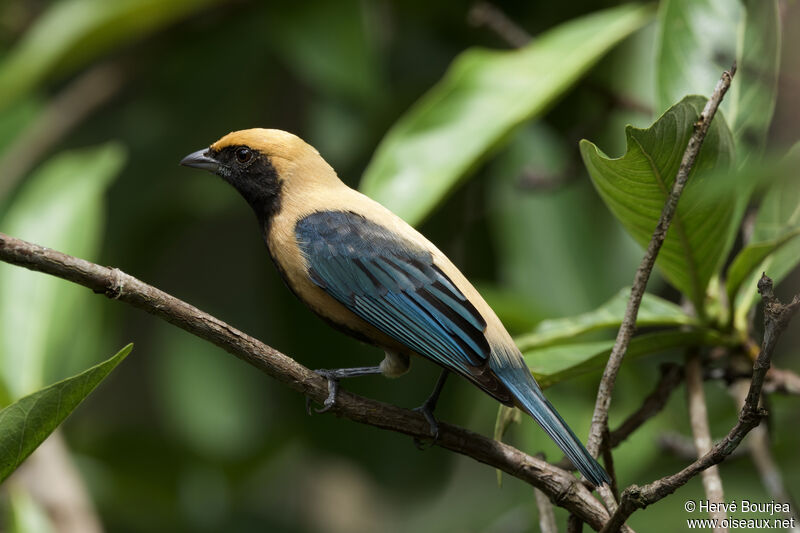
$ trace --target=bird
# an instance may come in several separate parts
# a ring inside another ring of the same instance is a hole
[[[320,412],[335,405],[340,379],[375,374],[398,378],[409,370],[412,357],[423,356],[443,368],[431,397],[418,408],[429,422],[434,442],[438,435],[438,423],[432,414],[449,373],[463,377],[504,405],[517,407],[532,417],[546,432],[587,480],[597,487],[611,482],[607,473],[592,456],[542,392],[512,338],[494,312],[468,280],[436,246],[393,212],[365,195],[347,186],[316,149],[294,134],[276,129],[253,128],[229,133],[207,147],[191,153],[181,160],[180,165],[211,171],[235,188],[254,211],[271,260],[293,294],[330,325],[353,337],[384,350],[384,359],[376,366],[317,370],[328,381],[329,394]]]

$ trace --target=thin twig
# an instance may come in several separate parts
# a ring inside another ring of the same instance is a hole
[[[59,533],[102,533],[103,528],[86,486],[76,466],[60,431],[56,430],[47,438],[7,481],[12,486],[24,487],[34,500],[48,515],[55,531]]]
[[[478,27],[484,26],[493,31],[510,45],[515,48],[519,48],[531,43],[532,37],[527,32],[512,20],[500,9],[496,6],[488,2],[478,1],[470,9],[467,16],[468,22],[472,25]]]
[[[665,431],[657,437],[656,442],[658,449],[681,460],[692,461],[696,460],[698,456],[693,439],[674,431]]]
[[[642,405],[614,430],[609,433],[608,444],[611,449],[615,448],[643,424],[662,410],[666,404],[672,392],[681,382],[683,378],[683,371],[679,365],[672,363],[666,363],[661,366],[661,376],[654,390],[645,400]]]
[[[712,441],[708,422],[707,409],[703,384],[703,374],[699,349],[690,349],[687,354],[686,367],[685,365],[687,399],[690,423],[692,431],[695,451],[695,457],[700,457],[709,452],[712,446]],[[701,473],[706,498],[710,504],[715,504],[709,514],[711,519],[717,519],[714,524],[720,524],[728,517],[723,505],[724,501],[724,493],[719,471],[716,466],[712,466]],[[714,525],[714,532],[726,532],[728,528]]]
[[[737,423],[723,439],[712,447],[710,451],[679,472],[663,478],[642,487],[632,485],[623,492],[618,509],[613,514],[601,531],[607,533],[618,531],[627,519],[635,510],[644,508],[672,493],[702,471],[721,462],[736,449],[747,434],[760,423],[766,412],[758,406],[765,377],[771,363],[771,358],[780,335],[786,328],[793,315],[800,309],[800,295],[796,295],[789,304],[781,304],[774,295],[772,280],[763,274],[758,284],[764,305],[764,336],[760,353],[753,366],[753,373],[749,388]]]
[[[122,301],[156,316],[218,346],[320,404],[328,395],[327,380],[284,354],[212,316],[115,268],[105,267],[0,233],[0,260],[74,282],[113,299]],[[440,422],[438,446],[473,458],[528,483],[544,492],[555,505],[565,508],[599,530],[609,517],[608,513],[583,484],[570,473],[508,445],[456,426]],[[429,437],[429,424],[420,413],[355,395],[340,389],[335,406],[330,410],[337,415],[358,422],[424,439]]]
[[[654,232],[641,263],[635,275],[624,317],[599,386],[587,447],[588,451],[596,457],[601,447],[601,441],[607,427],[608,411],[617,374],[631,338],[634,332],[638,310],[659,251],[665,239],[679,199],[718,107],[730,85],[735,71],[735,63],[730,70],[724,72],[713,93],[694,125],[694,132],[687,145],[671,192],[665,204]]]
[[[613,496],[613,500],[616,502],[619,498],[619,492],[616,474],[614,466],[612,450],[608,446],[604,446],[602,453],[604,466],[611,479],[610,490]]]
[[[791,370],[772,367],[768,372],[766,377],[766,381],[764,385],[764,392],[769,393],[780,393],[792,395],[800,395],[800,376]]]
[[[40,114],[7,148],[0,159],[0,167],[3,171],[0,181],[0,200],[4,197],[47,151],[90,114],[105,103],[123,86],[124,72],[120,67],[109,64],[102,64],[92,68],[78,77],[57,94]]]
[[[648,420],[660,412],[665,406],[672,392],[683,381],[683,370],[681,366],[674,363],[665,363],[660,366],[661,376],[655,388],[639,408],[625,419],[618,428],[612,431],[604,441],[612,449],[617,447]],[[575,471],[576,469],[571,461],[564,456],[560,461],[553,464],[558,467],[566,470]],[[687,457],[692,461],[696,458],[692,443],[687,441],[690,452]]]
[[[581,533],[583,530],[583,522],[580,518],[575,515],[569,515],[567,523],[567,533]]]
[[[657,438],[656,443],[659,450],[663,451],[677,458],[690,462],[696,460],[698,456],[693,439],[677,432],[668,431],[663,433]],[[727,463],[747,455],[747,451],[741,447],[734,450],[726,459]],[[716,441],[714,445],[719,444]]]
[[[758,473],[767,492],[775,501],[789,505],[789,513],[783,514],[787,518],[794,519],[795,526],[790,529],[794,533],[800,532],[800,518],[796,511],[797,507],[796,503],[787,490],[780,470],[775,462],[771,450],[769,434],[767,426],[762,424],[752,430],[747,439],[746,445],[738,449],[747,448]],[[738,380],[730,385],[729,390],[739,406],[744,403],[748,389],[748,382],[744,380]],[[774,368],[770,368],[767,374],[767,380],[761,394],[766,394],[769,375]]]
[[[539,523],[540,533],[558,533],[558,529],[555,516],[553,505],[545,493],[534,487],[534,494],[537,507],[539,514]]]

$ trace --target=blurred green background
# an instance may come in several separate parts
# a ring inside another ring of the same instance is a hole
[[[458,54],[473,45],[506,50],[511,46],[482,20],[471,2],[308,1],[295,3],[197,0],[11,1],[0,8],[0,231],[119,268],[222,319],[313,368],[375,364],[383,355],[330,329],[292,297],[270,263],[252,213],[234,190],[217,178],[177,166],[178,160],[231,130],[268,126],[294,132],[316,147],[346,182],[355,188],[385,132],[438,80]],[[14,396],[74,374],[134,341],[133,353],[62,427],[67,446],[105,529],[116,532],[207,531],[365,532],[369,531],[510,532],[537,530],[538,516],[530,487],[507,476],[498,488],[493,469],[437,448],[418,452],[409,438],[325,415],[306,416],[303,398],[222,351],[148,315],[64,282],[2,265],[0,287],[25,291],[11,308],[2,309],[4,365]],[[612,50],[538,119],[518,127],[419,227],[483,290],[513,334],[525,332],[542,319],[590,311],[630,283],[641,253],[598,197],[581,162],[577,141],[589,137],[611,156],[625,152],[623,125],[647,126],[658,116],[653,62],[656,22],[651,22]],[[644,483],[683,467],[686,460],[660,450],[657,439],[665,433],[689,434],[682,387],[665,410],[614,453],[621,484]],[[781,1],[782,51],[775,118],[769,129],[767,149],[785,150],[799,135],[800,3]],[[438,370],[427,361],[414,361],[413,372],[399,380],[367,378],[346,382],[347,389],[402,406],[415,407],[429,394]],[[532,36],[617,2],[498,2],[494,4]],[[498,405],[463,381],[451,381],[437,411],[439,418],[491,435]],[[796,398],[776,396],[770,408],[774,452],[791,492],[800,492]],[[611,416],[612,428],[638,406],[658,378],[658,361],[683,359],[678,352],[626,363],[618,381]],[[598,373],[560,383],[547,393],[579,436],[587,436]],[[703,498],[699,477],[674,495],[632,517],[631,526],[641,531],[674,531],[684,525],[683,500]],[[749,460],[730,460],[721,467],[727,499],[770,500]],[[48,531],[41,511],[21,493],[0,489],[4,527],[11,531]],[[720,438],[736,421],[736,406],[721,383],[707,384],[712,435]],[[527,419],[507,437],[522,449],[559,459],[556,447]],[[775,363],[799,371],[797,327],[783,338]],[[783,296],[798,292],[800,274],[795,270],[778,289]],[[649,290],[675,300],[678,294],[656,277]],[[714,49],[699,48],[708,58],[719,61]]]

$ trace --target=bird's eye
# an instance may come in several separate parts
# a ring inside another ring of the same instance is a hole
[[[235,157],[239,163],[247,163],[252,157],[252,152],[249,148],[245,147],[239,147],[235,152]]]

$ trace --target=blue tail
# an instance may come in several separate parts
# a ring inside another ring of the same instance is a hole
[[[574,433],[548,400],[544,396],[540,388],[531,374],[526,367],[504,366],[493,357],[490,363],[493,371],[497,376],[516,398],[521,406],[545,431],[572,462],[582,475],[596,486],[606,483],[610,483],[610,478],[604,469],[588,452]]]

